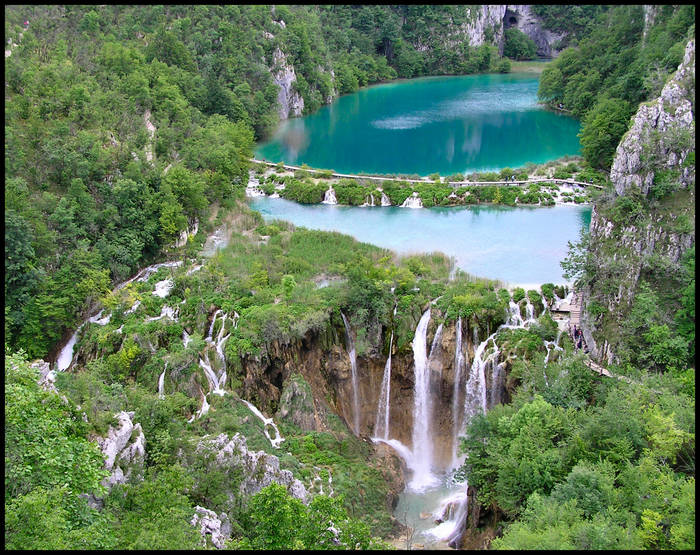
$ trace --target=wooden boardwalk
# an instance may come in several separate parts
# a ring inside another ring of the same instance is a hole
[[[454,188],[470,186],[509,185],[528,185],[534,183],[549,183],[575,185],[585,187],[592,187],[600,189],[605,187],[590,183],[576,181],[569,179],[541,178],[543,179],[532,179],[517,181],[477,181],[445,182]],[[368,175],[346,174],[332,172],[331,177],[355,179],[364,179],[376,181],[402,181],[412,183],[433,183],[433,181],[427,178],[423,179],[407,179]],[[306,171],[310,173],[317,173],[325,174],[330,170],[321,170],[283,164],[283,169],[292,171],[299,170]],[[271,162],[255,159],[249,159],[253,163],[264,164],[271,167],[277,167],[278,163]]]

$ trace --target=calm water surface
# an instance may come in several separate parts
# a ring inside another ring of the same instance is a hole
[[[450,173],[521,166],[528,162],[541,163],[566,155],[580,154],[580,145],[577,135],[581,126],[576,119],[542,109],[536,102],[539,76],[522,73],[423,78],[372,86],[342,97],[311,115],[285,121],[270,141],[257,147],[256,157],[296,164],[305,163],[312,167],[331,169],[345,173],[395,173],[427,175],[436,171],[445,176]]]
[[[582,227],[589,228],[591,210],[589,206],[517,207],[484,206],[417,209],[394,207],[357,207],[330,205],[305,205],[282,199],[261,197],[250,200],[251,207],[261,212],[266,221],[282,219],[307,228],[345,233],[361,241],[391,249],[401,254],[441,251],[456,258],[457,266],[473,275],[500,280],[512,284],[565,283],[559,262],[567,255],[567,241],[577,241]]]

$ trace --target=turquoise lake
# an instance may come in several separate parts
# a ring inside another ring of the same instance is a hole
[[[541,163],[567,155],[580,154],[579,121],[571,117],[545,110],[536,103],[539,75],[520,73],[421,78],[375,85],[341,97],[311,115],[285,121],[269,141],[258,146],[255,152],[256,158],[296,165],[305,163],[312,167],[330,169],[343,173],[386,173],[426,175],[437,172],[442,175],[522,166],[528,162]]]
[[[305,205],[278,198],[258,197],[250,200],[251,207],[261,213],[266,221],[281,219],[306,228],[345,233],[361,241],[391,249],[400,254],[440,251],[455,258],[459,268],[474,275],[503,281],[510,284],[565,283],[559,262],[568,254],[567,241],[578,241],[581,228],[589,229],[591,213],[590,206],[567,205],[548,207],[512,207],[490,206],[440,207],[425,209],[415,209],[395,207],[357,207],[319,204]]]

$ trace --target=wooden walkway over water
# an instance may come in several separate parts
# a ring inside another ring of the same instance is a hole
[[[540,179],[535,179],[507,181],[473,181],[447,182],[445,183],[453,187],[500,185],[527,185],[535,183],[549,183],[573,185],[603,189],[604,187],[596,184],[576,181],[569,179],[542,178]],[[331,172],[331,177],[338,178],[363,179],[377,181],[402,181],[410,183],[432,183],[433,181],[427,178],[421,179],[408,179],[389,177],[368,175],[346,174]],[[321,170],[283,164],[283,169],[292,171],[299,170],[317,174],[327,174],[330,170]],[[250,161],[255,163],[262,164],[272,167],[278,167],[280,164],[252,158]]]

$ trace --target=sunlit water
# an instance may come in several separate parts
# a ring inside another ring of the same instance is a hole
[[[566,281],[563,277],[560,262],[568,253],[567,241],[577,241],[582,227],[589,228],[591,210],[589,206],[517,207],[489,206],[441,207],[415,210],[397,207],[356,207],[315,204],[305,205],[283,199],[260,197],[250,200],[251,207],[261,212],[266,221],[281,219],[306,228],[345,233],[361,241],[391,249],[400,254],[440,251],[455,258],[459,268],[473,275],[499,280],[512,284],[562,283]]]
[[[395,173],[427,175],[434,172],[444,175],[459,172],[522,166],[528,162],[541,163],[567,155],[580,154],[579,121],[571,117],[545,110],[537,103],[538,75],[520,73],[420,78],[367,87],[355,93],[343,96],[311,115],[285,121],[270,140],[256,149],[256,157],[270,161],[297,164],[305,163],[312,167],[331,169],[344,173]]]

